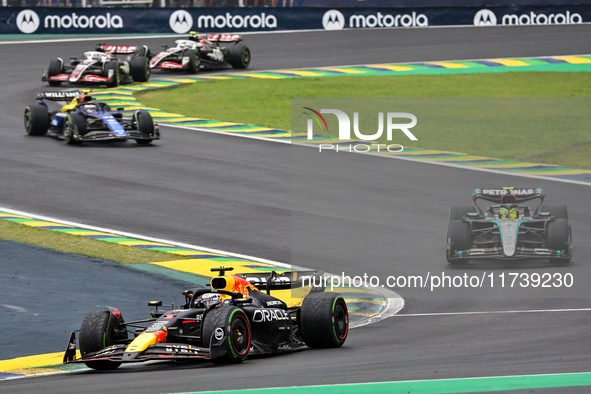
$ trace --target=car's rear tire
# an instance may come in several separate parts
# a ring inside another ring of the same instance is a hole
[[[137,128],[139,132],[147,137],[147,139],[136,139],[136,143],[146,145],[151,143],[155,134],[155,127],[152,116],[147,112],[139,111],[135,113]]]
[[[147,82],[150,77],[150,70],[149,61],[147,57],[143,56],[137,56],[131,59],[130,68],[130,73],[134,82]]]
[[[196,50],[186,50],[183,56],[185,56],[189,57],[189,62],[187,70],[188,73],[196,73],[199,71],[200,67],[200,59],[199,52]]]
[[[571,242],[571,231],[569,223],[566,219],[556,219],[549,222],[547,226],[547,243],[549,248],[555,250],[562,251],[567,255],[564,257],[549,258],[551,263],[569,263],[572,257]]]
[[[568,220],[568,211],[566,206],[562,206],[544,205],[537,211],[540,212],[550,212],[552,216],[553,216],[558,219],[563,219]]]
[[[453,220],[460,220],[469,215],[467,214],[469,213],[477,213],[477,209],[471,206],[455,206],[450,208],[450,212],[449,217],[450,221]]]
[[[223,329],[226,335],[226,340],[222,347],[223,353],[225,354],[212,360],[213,362],[218,363],[233,364],[240,363],[246,359],[250,350],[251,336],[250,324],[246,315],[240,308],[228,306],[221,306],[210,310],[204,315],[202,334],[203,346],[208,348],[210,347],[212,335],[219,329]]]
[[[77,136],[83,136],[87,133],[87,129],[86,124],[84,117],[80,114],[76,113],[69,113],[64,123],[63,128],[63,134],[65,142],[69,145],[73,145],[80,144],[80,142],[77,138]]]
[[[105,73],[108,77],[109,71],[113,71],[113,75],[110,81],[106,84],[108,88],[109,87],[115,87],[119,86],[119,73],[118,66],[117,62],[106,62],[104,66]]]
[[[470,259],[464,258],[451,257],[455,251],[459,251],[469,249],[470,245],[470,236],[469,223],[462,220],[450,220],[448,227],[447,238],[447,246],[446,255],[448,263],[452,265],[463,265],[468,263]]]
[[[127,339],[127,335],[122,315],[118,320],[116,315],[106,310],[104,311],[95,311],[87,314],[82,323],[79,335],[79,345],[82,358],[85,358],[90,353],[98,351],[108,346],[115,344],[117,340]],[[115,369],[121,365],[121,363],[104,360],[98,361],[91,361],[84,363],[90,368],[98,370],[110,370]]]
[[[28,135],[35,136],[41,136],[46,134],[48,130],[50,124],[48,111],[46,106],[40,105],[31,105],[26,108],[24,114],[24,122],[25,130]]]
[[[49,85],[52,86],[59,86],[63,83],[60,81],[55,81],[49,80],[49,77],[57,76],[63,72],[63,63],[58,59],[51,59],[47,71],[47,76]]]
[[[243,44],[235,44],[229,48],[228,61],[233,68],[244,69],[248,67],[250,63],[251,59],[251,53],[249,47]]]
[[[345,302],[342,296],[337,293],[314,292],[305,297],[300,311],[299,322],[299,328],[302,338],[307,346],[313,348],[334,348],[342,346],[346,340],[348,333],[349,325],[348,310]]]

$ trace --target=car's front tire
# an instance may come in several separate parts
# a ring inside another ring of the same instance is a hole
[[[462,251],[470,248],[470,231],[468,222],[461,220],[450,220],[448,227],[447,238],[447,244],[446,257],[449,264],[454,265],[463,265],[468,263],[470,259],[453,257],[452,256],[455,251]]]
[[[248,67],[250,63],[251,59],[251,52],[248,46],[241,44],[235,44],[229,48],[228,61],[233,68],[240,69],[244,69]]]
[[[136,139],[136,143],[145,145],[150,144],[155,136],[155,127],[153,119],[149,113],[143,111],[139,111],[135,113],[137,128],[140,133],[146,137],[146,139]]]
[[[566,257],[556,257],[550,258],[550,263],[569,263],[572,257],[571,242],[571,231],[569,223],[566,219],[556,219],[549,222],[547,226],[547,244],[550,249],[561,251],[566,253]]]
[[[130,73],[134,82],[147,82],[150,77],[150,70],[149,61],[147,57],[143,56],[137,56],[131,59],[130,68]]]
[[[251,338],[251,333],[250,324],[246,315],[240,308],[228,306],[221,306],[210,310],[205,314],[203,322],[202,337],[204,347],[210,347],[212,335],[225,333],[226,337],[225,343],[221,345],[224,354],[212,360],[213,362],[218,363],[233,364],[240,363],[246,359],[250,350]]]
[[[60,86],[62,82],[60,81],[55,81],[49,80],[49,77],[57,76],[63,72],[63,63],[59,60],[61,59],[51,59],[47,71],[47,76],[49,85],[52,86]]]
[[[83,116],[77,113],[70,113],[67,117],[64,123],[63,127],[63,131],[64,141],[69,145],[75,145],[80,144],[78,137],[80,136],[84,136],[87,132],[86,122]]]
[[[91,312],[87,314],[82,323],[79,335],[79,345],[82,358],[84,358],[90,353],[98,351],[116,343],[116,340],[127,339],[127,333],[125,330],[124,321],[122,316],[118,318],[109,310]],[[84,363],[90,368],[98,370],[110,370],[115,369],[121,365],[121,363],[104,360],[98,361],[91,361]]]

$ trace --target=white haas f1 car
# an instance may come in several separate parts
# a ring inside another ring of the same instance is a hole
[[[511,259],[526,258],[541,258],[548,259],[553,263],[569,263],[572,256],[572,236],[566,206],[541,206],[545,197],[540,188],[523,188],[505,187],[503,188],[475,189],[473,199],[476,206],[451,207],[448,229],[446,258],[450,264],[466,264],[470,259],[483,258]],[[479,200],[494,203],[483,209],[478,205]],[[533,207],[524,203],[536,200]]]
[[[200,70],[223,69],[229,66],[239,69],[244,69],[249,66],[251,58],[251,53],[249,47],[243,43],[241,36],[234,34],[209,34],[208,37],[191,32],[192,34],[186,39],[180,39],[175,41],[176,46],[169,48],[166,45],[164,51],[152,57],[150,61],[150,67],[154,69],[175,70],[181,70],[190,73],[195,73]]]
[[[150,301],[149,305],[156,308],[149,319],[125,322],[119,310],[108,306],[106,310],[91,312],[83,320],[78,336],[80,357],[77,357],[76,332],[72,332],[64,357],[64,363],[83,363],[91,368],[99,370],[115,369],[123,363],[139,362],[153,360],[210,360],[216,363],[240,363],[249,355],[278,353],[307,347],[318,348],[336,348],[342,346],[347,338],[349,326],[347,306],[341,294],[326,292],[316,287],[301,301],[301,305],[288,306],[287,302],[270,295],[271,290],[283,290],[290,294],[292,286],[296,286],[306,274],[301,272],[267,273],[251,277],[247,274],[239,275],[225,274],[233,268],[212,268],[220,275],[211,279],[211,288],[196,288],[184,291],[185,303],[166,311],[157,311],[162,301]],[[266,292],[260,291],[257,286],[265,287]]]
[[[149,51],[148,47],[122,46],[99,44],[94,51],[87,51],[82,58],[71,57],[70,64],[66,65],[63,59],[59,58],[51,60],[41,79],[48,82],[52,86],[59,86],[63,82],[67,82],[79,84],[104,84],[110,87],[116,87],[122,82],[148,82],[150,75],[150,71],[148,55]],[[115,55],[126,55],[124,59],[120,59]]]

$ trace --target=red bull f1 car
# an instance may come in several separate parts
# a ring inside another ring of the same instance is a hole
[[[212,268],[220,275],[211,279],[210,288],[196,288],[183,291],[184,303],[179,307],[172,306],[168,311],[157,311],[162,301],[150,301],[149,305],[156,308],[149,319],[126,322],[118,309],[110,307],[104,310],[89,313],[84,319],[78,334],[80,357],[77,357],[76,332],[71,333],[63,363],[83,363],[91,368],[99,370],[115,369],[123,363],[156,360],[210,360],[216,363],[240,363],[250,355],[259,354],[273,354],[307,347],[318,348],[335,348],[343,345],[348,335],[349,325],[347,306],[341,294],[325,292],[320,288],[313,288],[300,305],[288,306],[286,302],[271,295],[271,290],[288,289],[301,283],[302,277],[308,274],[302,272],[268,273],[256,276],[227,274],[232,268]],[[257,285],[266,288],[264,293]]]
[[[144,111],[137,111],[131,116],[125,116],[119,111],[112,112],[109,105],[101,102],[93,101],[91,95],[78,91],[55,91],[39,93],[36,98],[37,104],[26,107],[24,114],[24,124],[27,134],[33,136],[41,136],[46,135],[63,140],[70,145],[75,145],[83,142],[113,140],[120,141],[131,139],[140,144],[149,144],[154,140],[160,139],[160,133],[150,114]],[[66,104],[50,111],[47,101]]]
[[[244,69],[249,66],[251,58],[251,53],[249,47],[244,44],[240,35],[232,34],[210,34],[206,36],[192,32],[188,39],[175,40],[175,46],[169,48],[165,46],[165,50],[151,58],[150,65],[151,69],[179,70],[191,73],[195,73],[201,70],[223,69],[229,67],[240,69]]]
[[[58,86],[65,82],[80,84],[101,84],[111,87],[115,87],[124,82],[148,82],[150,75],[150,69],[148,56],[149,50],[147,46],[142,47],[99,44],[94,51],[88,51],[80,58],[72,57],[68,66],[61,57],[51,60],[48,67],[43,73],[42,80],[47,82],[52,86]],[[125,58],[118,58],[117,55],[125,55]]]
[[[475,189],[473,197],[475,207],[470,206],[452,207],[450,211],[450,220],[448,228],[446,257],[449,264],[466,264],[470,259],[485,258],[507,259],[532,258],[541,258],[548,259],[553,263],[569,263],[572,256],[572,236],[566,206],[542,205],[545,197],[540,188],[523,188],[505,187],[501,188]],[[493,203],[483,208],[477,204],[482,201]],[[528,206],[527,202],[535,202]]]

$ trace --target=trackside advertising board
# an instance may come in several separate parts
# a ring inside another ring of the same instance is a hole
[[[116,33],[127,34],[140,33],[185,34],[192,30],[203,32],[241,32],[319,29],[331,30],[365,28],[445,26],[456,25],[476,25],[480,26],[503,25],[576,24],[591,21],[591,4],[545,6],[462,7],[386,8],[268,8],[57,8],[0,8],[0,34],[111,34]]]

